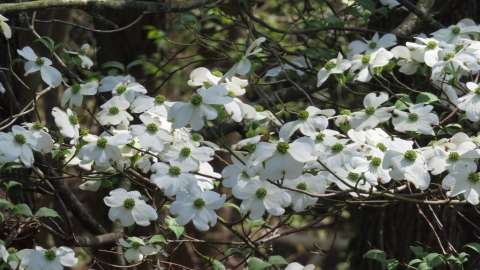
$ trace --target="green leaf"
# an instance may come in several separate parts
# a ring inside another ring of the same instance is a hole
[[[395,103],[394,105],[396,109],[401,110],[406,110],[412,102],[409,96],[408,95],[404,95],[398,99]]]
[[[439,99],[437,96],[432,93],[428,92],[421,92],[416,98],[416,102],[417,104],[422,103],[429,104],[438,101]]]
[[[372,12],[376,11],[375,10],[375,2],[372,0],[358,0],[359,4],[364,8]]]
[[[4,208],[11,209],[15,206],[11,203],[11,202],[2,198],[0,198],[0,209],[6,209]]]
[[[6,188],[7,192],[8,191],[15,187],[19,186],[23,186],[20,182],[14,181],[7,181],[9,182],[5,182],[4,184]]]
[[[35,214],[36,217],[52,217],[50,218],[58,217],[60,216],[56,211],[50,208],[45,207],[41,207]]]
[[[426,256],[425,256],[424,260],[430,267],[434,267],[439,266],[445,264],[445,262],[444,258],[441,254],[437,253],[431,253]]]
[[[247,262],[248,266],[248,270],[261,270],[266,269],[266,268],[271,266],[271,264],[260,259],[256,257],[250,257]]]
[[[386,262],[386,266],[387,270],[393,270],[397,269],[398,265],[399,267],[400,262],[396,259],[395,259],[391,258],[393,259],[388,259]]]
[[[426,252],[425,252],[423,247],[419,246],[411,246],[409,247],[410,249],[414,254],[417,258],[424,258],[422,257],[426,256]]]
[[[365,253],[363,256],[365,258],[374,260],[382,264],[382,266],[385,266],[386,264],[386,255],[384,251],[376,249],[372,249]]]
[[[480,253],[480,243],[474,242],[467,244],[463,247],[471,249],[472,250],[477,253]]]
[[[123,72],[125,72],[125,68],[124,64],[121,63],[117,61],[111,61],[104,63],[102,66],[103,69],[118,69]]]
[[[13,211],[14,213],[18,215],[29,216],[29,217],[33,216],[33,214],[29,206],[25,204],[18,204],[14,206]]]
[[[50,38],[46,36],[43,36],[34,41],[42,43],[50,52],[53,52],[56,48],[55,42]]]
[[[185,230],[183,226],[178,225],[175,219],[169,216],[170,217],[167,217],[165,221],[168,228],[175,234],[177,239],[182,235],[183,235],[184,231]]]
[[[278,255],[273,255],[275,256],[270,256],[268,262],[273,265],[287,265],[288,263],[283,257]]]
[[[211,263],[212,269],[217,270],[223,270],[227,269],[225,267],[220,261],[216,260],[212,260]]]
[[[153,236],[149,239],[148,243],[155,244],[164,243],[166,244],[167,242],[164,236],[159,234]]]

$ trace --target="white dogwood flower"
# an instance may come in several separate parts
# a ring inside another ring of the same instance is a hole
[[[472,166],[474,167],[466,168],[463,170],[456,171],[447,175],[444,179],[444,187],[451,189],[446,193],[450,197],[455,197],[461,194],[465,197],[466,201],[471,204],[476,205],[480,203],[479,197],[480,195],[480,174],[477,170],[477,166]],[[446,186],[445,183],[449,183]]]
[[[17,255],[21,261],[20,265],[22,269],[29,270],[49,269],[50,270],[61,270],[65,267],[71,267],[75,266],[78,262],[78,258],[75,257],[75,253],[71,248],[65,247],[61,247],[49,249],[45,249],[42,247],[38,246],[33,249],[23,249],[17,252]]]
[[[109,196],[105,197],[104,202],[110,209],[108,213],[109,219],[112,221],[119,221],[122,226],[127,227],[136,224],[142,226],[148,226],[150,223],[158,218],[156,210],[141,199],[141,194],[137,191],[128,191],[122,188],[118,188],[109,192]]]
[[[428,172],[428,168],[425,159],[420,151],[412,149],[413,142],[396,138],[391,144],[390,147],[385,154],[383,162],[383,169],[391,169],[390,174],[393,180],[406,180],[414,184],[415,187],[423,190],[427,189],[430,183],[430,175]]]
[[[133,135],[137,137],[140,144],[143,149],[152,150],[156,152],[160,152],[163,151],[165,145],[173,140],[172,136],[170,135],[168,131],[162,128],[162,123],[155,118],[149,116],[145,114],[143,114],[139,117],[143,124],[139,125],[134,125],[130,126]]]
[[[426,135],[435,135],[432,125],[439,125],[439,120],[438,116],[434,113],[432,113],[433,107],[434,106],[422,104],[414,104],[408,108],[408,112],[398,110],[394,110],[394,114],[392,120],[393,126],[394,124],[394,129],[400,132],[405,132],[409,131],[416,132]]]
[[[147,257],[158,253],[161,250],[157,246],[147,243],[143,239],[136,237],[128,237],[126,240],[122,239],[119,240],[120,245],[125,249],[124,256],[127,262],[134,263],[143,261]]]
[[[130,105],[129,102],[120,96],[114,96],[109,100],[105,103],[100,106],[101,110],[97,115],[98,120],[101,125],[111,125],[115,126],[120,125],[128,126],[130,122],[133,118],[127,111]]]
[[[191,220],[196,228],[201,231],[206,231],[217,223],[217,215],[215,211],[222,207],[226,199],[225,195],[219,195],[218,193],[211,191],[201,191],[200,189],[194,188],[189,193],[183,192],[179,193],[176,197],[176,200],[170,205],[170,212],[174,215],[176,215],[176,222],[180,225],[186,225]]]
[[[151,169],[153,173],[151,174],[150,179],[153,183],[159,187],[167,196],[174,196],[181,192],[186,192],[191,186],[196,184],[196,180],[194,176],[188,171],[177,166],[170,166],[164,163],[158,162],[153,164]]]
[[[56,68],[52,67],[52,62],[49,58],[41,57],[37,56],[31,47],[25,47],[21,50],[17,50],[17,53],[27,60],[24,66],[25,76],[35,72],[40,71],[41,77],[44,82],[51,87],[55,87],[59,86],[62,82],[62,76],[60,72]]]
[[[297,178],[292,180],[287,179],[283,182],[285,186],[303,191],[314,194],[323,194],[328,184],[326,174],[329,174],[326,172],[321,172],[316,175],[308,174],[304,174]],[[294,191],[289,191],[292,203],[292,209],[297,212],[303,211],[308,207],[313,205],[317,202],[318,198],[300,192]]]
[[[371,40],[365,40],[367,39],[353,41],[348,45],[349,51],[349,55],[351,56],[364,53],[369,54],[375,52],[381,48],[388,48],[392,47],[397,44],[396,36],[390,33],[388,33],[380,37],[378,33],[375,33]]]
[[[304,135],[308,136],[312,136],[317,132],[326,129],[328,126],[328,121],[327,117],[333,116],[335,113],[335,111],[330,109],[328,110],[322,110],[318,108],[313,106],[308,106],[305,110],[298,113],[298,120],[292,121],[284,124],[281,128],[279,132],[279,137],[286,140],[289,138],[298,130]]]
[[[243,189],[238,191],[235,195],[235,197],[242,200],[240,207],[240,211],[244,214],[249,213],[249,218],[253,220],[261,219],[265,212],[265,211],[274,216],[280,216],[285,212],[285,208],[291,203],[291,198],[287,191],[265,181],[251,179]]]
[[[364,98],[363,105],[365,109],[362,111],[352,113],[352,118],[350,119],[350,123],[353,128],[361,130],[366,129],[371,129],[377,127],[381,123],[388,121],[391,117],[391,113],[394,108],[388,107],[379,107],[389,99],[388,94],[384,92],[377,93],[373,92],[368,94]]]
[[[79,121],[77,116],[74,112],[69,109],[68,108],[66,112],[55,106],[52,110],[52,115],[54,119],[56,125],[59,129],[61,134],[67,138],[71,138],[75,140],[79,138],[79,127],[80,129]]]
[[[96,166],[103,167],[108,167],[113,164],[121,161],[122,157],[121,151],[119,147],[124,145],[128,143],[131,138],[130,134],[126,132],[122,132],[111,136],[109,135],[104,135],[99,137],[90,134],[82,138],[88,143],[79,150],[78,156],[82,161],[87,162],[94,162]]]
[[[0,13],[0,29],[6,39],[10,39],[12,36],[12,32],[10,27],[7,23],[8,19],[2,15]]]
[[[473,82],[467,82],[466,87],[471,92],[459,98],[457,106],[460,110],[465,111],[467,118],[471,121],[476,122],[480,120],[480,87],[477,83]]]
[[[354,72],[358,71],[355,76],[355,80],[362,82],[369,82],[371,79],[373,74],[375,74],[377,68],[381,68],[387,65],[394,56],[391,52],[386,50],[383,48],[379,48],[379,49],[371,53],[370,54],[366,53],[362,55],[358,54],[353,56],[351,63],[352,65],[350,71]]]
[[[98,81],[94,80],[83,84],[73,84],[71,87],[67,88],[63,94],[61,102],[62,107],[65,107],[68,102],[68,107],[81,107],[83,102],[83,96],[91,96],[96,94],[98,90]]]
[[[337,58],[329,60],[324,66],[317,74],[317,87],[319,87],[333,74],[342,74],[351,67],[351,63],[347,60],[343,60],[343,56],[340,52],[337,57]]]

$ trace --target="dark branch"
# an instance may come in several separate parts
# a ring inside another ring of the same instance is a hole
[[[0,14],[12,13],[26,11],[34,11],[52,8],[73,8],[99,10],[115,10],[128,12],[137,11],[146,11],[154,13],[177,12],[182,12],[201,7],[208,2],[204,0],[180,1],[178,2],[162,1],[153,2],[145,1],[119,0],[106,1],[104,0],[42,0],[38,1],[33,1],[17,3],[10,3],[0,4]]]

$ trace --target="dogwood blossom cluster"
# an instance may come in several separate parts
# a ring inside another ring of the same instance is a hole
[[[67,81],[55,67],[51,59],[37,55],[30,46],[17,51],[24,60],[25,76],[39,72],[43,82],[49,89],[64,85],[61,104],[50,111],[56,125],[47,127],[41,123],[24,123],[12,125],[9,131],[0,132],[0,164],[17,163],[29,168],[35,167],[37,155],[47,155],[57,149],[67,149],[63,164],[68,169],[99,173],[135,174],[138,178],[152,186],[165,198],[169,214],[174,216],[178,225],[191,224],[200,231],[207,231],[218,223],[220,210],[229,202],[237,204],[241,215],[252,220],[304,211],[316,205],[322,196],[344,194],[356,199],[378,196],[404,186],[421,191],[429,189],[434,182],[441,185],[448,197],[477,205],[480,201],[480,173],[477,165],[480,157],[479,140],[474,133],[466,131],[446,132],[441,118],[443,110],[464,114],[469,123],[476,124],[480,118],[480,86],[475,79],[480,71],[480,26],[467,19],[428,35],[420,35],[400,46],[394,34],[376,35],[371,38],[350,42],[346,56],[340,53],[319,68],[316,85],[321,88],[330,83],[337,83],[344,86],[366,83],[399,73],[406,76],[427,75],[440,94],[437,100],[427,99],[432,93],[413,90],[408,99],[388,87],[364,94],[360,108],[338,111],[319,102],[290,113],[290,118],[281,118],[277,112],[261,109],[245,101],[250,81],[245,76],[252,68],[249,58],[261,53],[262,38],[253,42],[239,62],[224,74],[204,67],[193,69],[187,82],[192,94],[185,100],[169,100],[166,96],[153,94],[131,75],[111,75],[91,81]],[[114,186],[104,198],[110,220],[124,227],[147,226],[161,221],[153,197],[122,183]],[[3,261],[19,265],[24,269],[60,269],[77,264],[73,251],[65,247],[46,249],[37,247],[20,251],[13,257],[3,251]],[[137,237],[130,237],[119,241],[129,262],[137,262],[161,251],[156,244]],[[237,123],[262,127],[232,145],[218,144],[214,140],[222,126]],[[81,119],[82,106],[96,97],[101,97],[98,110],[89,115],[98,126],[98,132]],[[271,68],[264,78],[276,77],[293,70],[300,76],[306,75],[291,65]],[[102,186],[102,180],[86,180],[79,188],[96,193]],[[70,53],[81,58],[83,68],[88,69],[93,65],[84,52]],[[294,262],[286,269],[313,269]],[[294,59],[301,66],[311,65],[308,60]],[[4,19],[0,16],[2,31],[8,37]],[[212,164],[219,159],[227,163],[221,168]],[[397,1],[383,1],[384,5],[395,6]],[[227,161],[218,157],[220,153],[230,155]]]

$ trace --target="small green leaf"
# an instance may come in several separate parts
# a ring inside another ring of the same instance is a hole
[[[164,236],[159,234],[153,236],[149,239],[148,243],[155,244],[164,243],[166,244],[167,242]]]
[[[441,265],[444,265],[445,261],[443,256],[441,254],[437,253],[431,253],[426,256],[425,256],[424,260],[429,266],[433,268]]]
[[[36,217],[50,217],[54,218],[55,217],[59,217],[60,215],[54,210],[50,208],[45,207],[41,207],[35,214]]]
[[[386,262],[386,266],[387,270],[393,270],[397,269],[398,265],[399,267],[400,262],[396,259],[395,259],[391,258],[393,259],[388,259]]]
[[[370,250],[363,255],[364,258],[371,259],[381,263],[383,267],[386,263],[386,255],[384,251],[376,249],[371,249],[373,250]]]
[[[256,257],[250,257],[247,262],[248,266],[248,270],[261,270],[266,269],[266,268],[271,266],[271,264],[260,259]]]
[[[165,221],[168,228],[175,234],[177,239],[182,235],[183,235],[184,231],[185,230],[183,226],[178,225],[175,219],[171,217],[167,217]]]
[[[125,71],[125,65],[117,61],[110,61],[105,63],[102,66],[103,69],[118,69],[123,72]]]
[[[375,10],[375,2],[372,0],[358,0],[359,4],[364,8],[372,12],[376,11]]]
[[[287,265],[288,263],[283,257],[278,255],[273,255],[275,256],[270,256],[268,262],[273,265]]]
[[[18,204],[14,206],[13,211],[15,214],[20,215],[26,216],[30,217],[34,215],[33,214],[29,206],[25,204]]]
[[[2,198],[0,198],[0,209],[12,209],[14,207],[12,203],[9,201]]]
[[[477,253],[480,253],[480,243],[474,242],[467,244],[463,247],[471,249],[472,250]]]
[[[211,263],[212,269],[215,270],[223,270],[227,269],[225,267],[220,261],[216,260],[212,260]]]
[[[428,92],[421,92],[416,98],[416,103],[422,103],[429,104],[438,101],[439,99],[437,96],[432,93]]]

